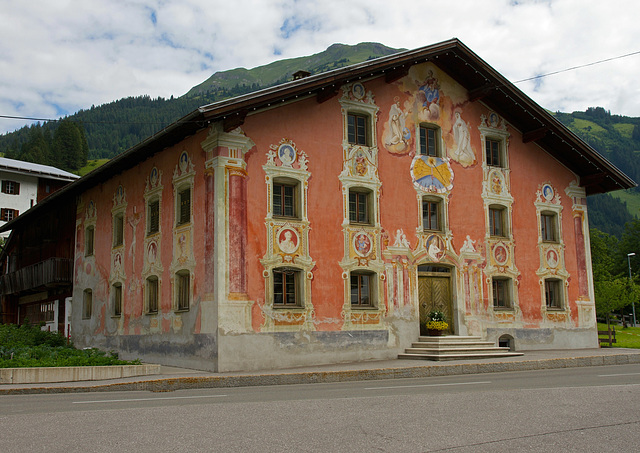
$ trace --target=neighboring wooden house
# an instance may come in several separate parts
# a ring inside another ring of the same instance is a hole
[[[35,222],[23,224],[19,230],[9,236],[10,227],[3,227],[2,236],[6,238],[0,257],[1,275],[0,279],[1,321],[7,323],[23,323],[26,319],[32,323],[44,322],[49,330],[63,330],[65,323],[65,302],[70,305],[72,285],[73,255],[73,218],[73,201],[63,206],[56,212],[47,211]],[[69,183],[76,180],[79,176],[54,167],[0,157],[0,179],[1,183],[0,202],[0,225],[6,224]],[[68,235],[64,237],[65,224]]]
[[[75,206],[75,242],[72,323],[72,336],[77,345],[119,350],[126,357],[216,371],[271,368],[394,357],[419,337],[421,321],[433,307],[446,312],[453,335],[479,335],[491,341],[507,341],[516,349],[598,347],[590,258],[586,196],[636,185],[627,177],[461,43],[454,40],[303,78],[269,89],[204,106],[55,194],[52,199]],[[43,219],[55,204],[31,210],[8,225],[16,230]]]

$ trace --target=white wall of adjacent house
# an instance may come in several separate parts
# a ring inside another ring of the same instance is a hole
[[[0,171],[0,226],[3,225],[36,204],[37,200],[38,182],[38,177],[34,176],[11,172],[4,171]],[[1,236],[7,238],[10,232],[0,233]]]

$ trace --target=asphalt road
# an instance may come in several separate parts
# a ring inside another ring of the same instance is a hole
[[[118,392],[42,395],[0,395],[0,451],[5,453],[35,451],[60,452],[122,451],[221,452],[417,452],[430,451],[475,452],[566,451],[571,452],[640,451],[640,365],[607,366],[428,378],[303,385],[191,390],[161,393],[141,392]]]

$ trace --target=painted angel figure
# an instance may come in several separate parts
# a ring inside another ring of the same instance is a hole
[[[475,161],[475,156],[471,147],[470,138],[469,126],[461,117],[460,112],[456,112],[455,117],[456,119],[453,128],[454,140],[457,146],[452,151],[452,157],[462,165],[466,167],[473,164]]]

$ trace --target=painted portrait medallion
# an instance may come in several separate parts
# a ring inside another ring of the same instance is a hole
[[[158,181],[158,169],[155,167],[154,166],[150,173],[149,180],[152,187],[154,187],[157,185]]]
[[[278,149],[278,156],[283,165],[290,166],[292,165],[296,158],[296,153],[294,147],[289,144],[284,143],[280,145]]]
[[[277,238],[278,246],[281,251],[286,254],[293,254],[298,250],[300,241],[299,240],[298,232],[292,228],[286,227],[281,229],[278,233]]]
[[[365,90],[364,86],[360,83],[355,83],[352,87],[352,93],[355,98],[359,100],[363,99],[365,95]]]
[[[147,250],[147,259],[148,263],[153,264],[156,262],[157,258],[157,244],[155,241],[151,241],[148,245]]]
[[[493,252],[494,259],[496,263],[502,266],[506,264],[508,259],[508,251],[506,247],[502,244],[499,244],[494,247]]]
[[[179,166],[180,170],[182,173],[186,172],[188,167],[189,159],[188,155],[186,151],[183,151],[180,156],[179,161]]]
[[[371,238],[368,234],[364,232],[360,232],[353,236],[353,247],[356,254],[361,257],[365,257],[369,256],[372,250],[372,242]]]
[[[554,196],[554,190],[550,184],[544,184],[542,188],[542,193],[545,201],[550,202],[553,200]]]
[[[555,269],[558,265],[559,264],[558,253],[553,249],[551,249],[547,251],[546,256],[546,261],[549,267],[553,268]]]

